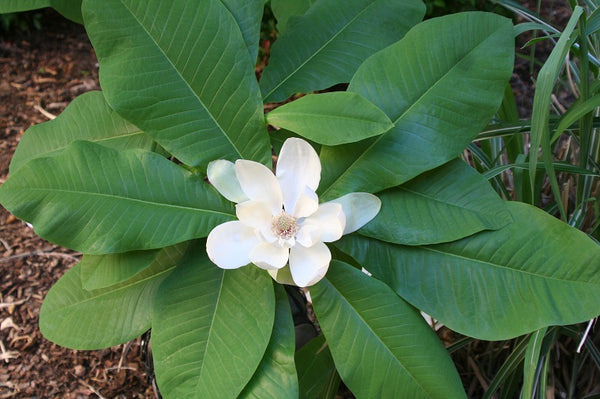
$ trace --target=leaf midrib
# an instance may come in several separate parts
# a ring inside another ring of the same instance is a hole
[[[107,296],[110,298],[116,295],[121,291],[128,290],[138,285],[143,284],[151,280],[159,278],[164,275],[171,272],[177,265],[173,265],[172,267],[168,268],[144,278],[130,282],[130,283],[125,282],[117,285],[114,289],[106,288],[91,291],[103,291],[91,296],[82,301],[75,302],[65,306],[59,307],[52,311],[48,311],[48,315],[53,315],[66,310],[72,309],[92,301],[97,301],[97,300]],[[79,273],[77,277],[81,276]]]
[[[142,30],[152,42],[172,68],[185,84],[187,88],[198,101],[202,108],[210,118],[214,124],[231,145],[239,156],[239,158],[244,158],[241,152],[228,135],[227,133],[215,118],[199,96],[198,96],[189,83],[183,76],[179,70],[172,61],[158,44],[154,38],[138,18],[136,14],[127,6],[123,0],[119,0],[123,6],[130,14],[138,24]],[[246,48],[245,43],[244,46]]]
[[[312,60],[317,56],[321,54],[322,50],[327,47],[331,43],[343,32],[352,24],[373,5],[374,1],[372,1],[351,19],[339,29],[336,33],[315,51],[304,61],[296,68],[292,71],[283,79],[278,84],[274,86],[272,90],[262,97],[266,100],[285,83],[290,79],[301,69]]]
[[[526,270],[513,268],[508,265],[504,265],[485,260],[474,258],[472,258],[452,252],[437,249],[432,246],[422,246],[422,250],[428,251],[445,256],[449,256],[467,261],[467,262],[488,265],[492,268],[503,270],[507,270],[513,273],[519,273],[533,277],[538,279],[547,280],[565,283],[588,285],[597,288],[600,284],[592,282],[586,281],[567,279],[544,275]],[[442,246],[447,244],[436,244],[434,245]]]
[[[43,158],[52,157],[65,150],[75,141],[86,141],[101,144],[105,142],[133,137],[139,135],[144,135],[143,131],[138,129],[126,132],[123,134],[118,134],[114,136],[97,138],[98,137],[78,138],[61,144],[57,147],[49,148],[44,148],[41,152],[37,152],[33,154],[30,152],[21,155],[21,159],[19,159],[19,167],[15,167],[14,162],[10,165],[13,170],[17,170],[22,166],[31,160],[39,158]]]
[[[361,320],[368,329],[371,334],[376,337],[377,340],[382,343],[387,352],[407,374],[412,378],[423,392],[430,393],[425,388],[415,376],[414,374],[409,371],[395,355],[388,346],[385,342],[373,329],[370,325],[363,317],[361,313],[356,309],[342,292],[337,289],[337,288],[331,281],[327,280],[329,284],[339,295],[343,299],[345,304],[353,310],[355,315]]]
[[[305,112],[279,112],[271,116],[267,116],[267,121],[269,121],[277,123],[277,119],[282,117],[290,119],[290,115],[292,120],[300,116],[301,123],[303,118],[308,120],[315,119],[319,120],[326,119],[324,120],[354,121],[363,122],[364,124],[382,126],[390,128],[394,126],[393,124],[386,115],[382,113],[386,118],[388,120],[374,119],[363,117],[359,117],[362,115],[352,114],[345,115],[339,114],[315,113],[303,111]]]
[[[209,324],[208,325],[209,329],[202,355],[200,358],[202,363],[198,372],[198,376],[197,381],[195,385],[195,392],[200,392],[199,388],[204,380],[202,377],[206,369],[205,364],[206,355],[208,352],[212,341],[212,337],[214,333],[214,327],[215,321],[217,317],[219,306],[222,306],[222,297],[223,289],[225,278],[226,271],[224,269],[221,273],[218,290],[218,294],[215,300],[214,310]]]
[[[446,71],[439,79],[425,91],[397,118],[393,121],[394,127],[404,117],[426,97],[433,89],[444,81],[451,72],[471,54],[489,40],[502,27],[498,27],[493,33],[489,35],[470,50],[454,63],[451,68]],[[337,177],[322,194],[325,197],[330,190],[343,178],[356,168],[356,164],[366,156],[378,142],[388,135],[393,128],[380,135],[375,137],[372,142],[367,147],[351,164],[346,167],[342,174]]]
[[[188,206],[158,202],[137,198],[133,198],[111,194],[92,192],[47,188],[22,188],[19,190],[34,192],[49,193],[47,192],[56,193],[69,194],[79,196],[103,197],[118,201],[127,201],[141,203],[147,205],[159,207],[164,207],[189,211],[210,213],[220,215],[235,217],[235,215],[210,209],[202,208],[196,208]]]
[[[498,215],[504,212],[508,214],[508,211],[505,206],[503,209],[495,209],[494,215],[489,216],[490,209],[488,209],[484,212],[473,208],[469,208],[456,202],[452,202],[444,201],[439,198],[428,195],[422,192],[412,190],[401,185],[398,189],[403,190],[436,203],[460,210],[461,211],[476,217],[481,223],[487,226],[493,226],[497,225],[496,219],[499,219]],[[502,225],[506,225],[506,223],[499,223]]]
[[[97,138],[98,137],[81,138],[77,138],[73,140],[60,145],[57,147],[51,148],[42,152],[36,154],[35,158],[47,157],[58,152],[66,149],[75,141],[86,141],[99,144],[110,141],[128,138],[140,135],[144,135],[144,132],[141,130],[135,130],[130,132],[126,132],[123,134],[118,134],[113,136]]]

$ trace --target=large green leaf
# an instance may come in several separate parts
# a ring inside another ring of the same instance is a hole
[[[57,156],[32,160],[21,167],[0,187],[0,202],[16,216],[32,223],[37,234],[49,240],[88,254],[101,254],[158,248],[193,239],[206,236],[214,226],[234,218],[235,213],[231,204],[224,200],[214,189],[200,177],[192,174],[181,167],[154,153],[137,150],[119,151],[89,142],[79,141],[72,144]]]
[[[298,375],[300,393],[299,397],[305,399],[317,398],[330,399],[326,396],[322,393],[331,391],[335,387],[331,387],[332,383],[339,385],[340,379],[334,364],[331,354],[324,336],[321,334],[310,341],[296,352],[295,358]]]
[[[492,230],[501,228],[512,220],[504,201],[500,199],[487,180],[464,162],[457,159],[434,170],[423,174],[399,187],[388,190],[378,195],[383,204],[378,216],[360,230],[361,234],[389,242],[407,245],[421,245],[453,241],[473,234],[483,230]]]
[[[277,21],[277,29],[280,35],[285,31],[289,18],[296,15],[302,15],[318,0],[271,0],[270,3],[271,9]]]
[[[254,375],[238,398],[277,399],[289,398],[293,399],[298,398],[298,380],[294,362],[295,342],[295,336],[294,323],[290,309],[288,298],[284,289],[281,285],[276,285],[275,290],[275,319],[270,341],[263,358]]]
[[[106,288],[126,281],[143,272],[148,268],[169,268],[176,264],[181,258],[188,245],[188,241],[176,245],[154,250],[139,251],[135,251],[116,254],[100,255],[90,255],[84,254],[79,264],[81,269],[80,274],[82,285],[85,290],[94,290]]]
[[[271,157],[259,89],[254,73],[254,63],[247,54],[249,50],[240,30],[241,26],[223,3],[218,1],[103,0],[84,0],[83,7],[86,28],[96,52],[100,66],[100,80],[107,100],[113,109],[142,129],[181,161],[189,165],[205,167],[209,161],[223,158],[232,160],[243,158],[269,164]]]
[[[66,148],[69,144],[77,140],[83,140],[92,141],[113,148],[120,149],[137,148],[151,150],[155,144],[151,138],[121,117],[108,106],[102,93],[98,91],[92,91],[77,97],[56,119],[33,126],[26,131],[19,144],[10,164],[10,172],[12,173],[29,160],[34,158],[55,155]]]
[[[249,53],[252,64],[256,63],[258,53],[262,16],[263,15],[264,5],[263,1],[257,0],[220,0],[233,16],[237,23]]]
[[[67,18],[79,23],[83,23],[83,18],[81,12],[81,6],[82,0],[2,0],[0,3],[0,13],[9,13],[25,11],[48,7],[52,7]]]
[[[358,398],[466,398],[460,379],[447,352],[432,330],[417,311],[400,298],[385,284],[342,262],[333,261],[327,277],[310,289],[314,309],[342,379]]]
[[[126,342],[142,334],[152,326],[152,304],[159,285],[175,266],[157,265],[148,268],[134,277],[117,285],[103,289],[88,291],[82,287],[81,267],[78,263],[71,269],[51,288],[42,305],[39,322],[40,328],[46,338],[62,346],[77,349],[85,349],[89,350],[105,348]]]
[[[457,331],[476,338],[491,340],[507,339],[551,325],[571,324],[591,319],[600,313],[600,246],[581,232],[557,220],[541,210],[522,203],[510,202],[506,204],[514,222],[499,230],[482,232],[455,242],[421,247],[411,247],[384,243],[380,241],[354,235],[342,239],[337,244],[376,277],[386,282],[400,295],[415,306]]]
[[[279,107],[268,113],[265,118],[269,124],[289,130],[320,144],[335,145],[358,141],[381,134],[394,126],[387,116],[377,107],[356,93],[344,92],[332,92],[328,93],[307,95],[299,99]]]
[[[269,342],[274,320],[275,302],[272,281],[269,275],[264,271],[252,266],[245,267],[235,270],[222,270],[208,260],[203,242],[199,242],[180,266],[161,285],[154,306],[152,333],[152,341],[156,375],[161,394],[166,398],[236,398],[248,382],[259,365]]]
[[[322,185],[326,199],[331,199],[353,191],[375,192],[398,185],[425,171],[441,165],[458,156],[496,112],[502,100],[505,86],[512,73],[514,52],[514,41],[511,21],[498,15],[474,12],[456,14],[429,20],[416,26],[400,41],[373,55],[362,64],[350,82],[349,91],[357,92],[383,110],[396,126],[381,136],[365,141],[359,148],[342,146],[322,149],[321,154],[325,173]]]
[[[387,0],[345,0],[342,7],[338,0],[319,0],[305,13],[289,20],[285,31],[274,44],[269,62],[262,75],[260,85],[265,102],[281,102],[294,93],[301,92],[305,93],[329,87],[337,83],[348,82],[362,61],[375,52],[400,39],[409,29],[423,18],[425,10],[424,4],[417,0],[407,0],[399,2],[391,2]]]

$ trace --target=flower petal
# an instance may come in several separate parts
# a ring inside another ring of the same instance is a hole
[[[314,241],[331,242],[338,240],[342,237],[345,225],[346,218],[341,205],[336,203],[325,203],[320,205],[317,211],[302,221],[298,234],[300,240],[304,239],[304,230],[310,230],[313,243],[305,246],[310,246],[314,244]]]
[[[251,200],[240,203],[236,205],[236,215],[241,222],[247,226],[259,229],[262,231],[266,230],[270,230],[273,215],[271,214],[271,210],[265,202],[259,201],[253,201]]]
[[[250,261],[262,269],[271,270],[279,269],[287,264],[289,256],[289,249],[268,243],[264,242],[255,247],[250,254]]]
[[[235,269],[250,263],[250,253],[262,241],[252,228],[248,227],[239,221],[230,221],[217,226],[209,233],[206,244],[207,253],[211,261],[221,268],[226,269]]]
[[[320,241],[319,225],[315,224],[307,223],[304,220],[300,225],[298,232],[295,237],[296,241],[301,245],[305,247],[311,247],[316,243]]]
[[[318,198],[317,194],[313,190],[306,186],[302,192],[298,196],[293,210],[291,214],[295,217],[298,218],[306,217],[314,213],[319,208]]]
[[[283,197],[283,202],[286,212],[296,217],[304,217],[310,214],[300,208],[312,208],[314,213],[316,207],[313,203],[319,204],[315,193],[320,181],[321,169],[321,164],[317,154],[310,144],[303,140],[298,138],[289,138],[284,142],[277,162],[276,175],[282,189]]]
[[[361,192],[357,192],[353,193],[350,193],[321,205],[332,203],[340,204],[346,217],[346,223],[343,234],[345,235],[353,232],[361,228],[375,217],[379,213],[381,206],[381,201],[379,198],[372,194]]]
[[[312,285],[318,282],[326,274],[331,258],[331,254],[327,246],[321,242],[319,242],[308,248],[298,245],[291,247],[289,261],[290,269],[294,282],[300,287],[304,287]]]
[[[250,200],[266,202],[273,215],[281,213],[283,201],[281,188],[277,179],[269,169],[263,165],[254,161],[244,160],[237,160],[235,163],[235,171],[242,190]]]
[[[234,164],[227,160],[217,160],[209,163],[207,170],[207,175],[208,179],[221,195],[230,201],[237,203],[248,200],[248,197],[244,193],[241,187],[235,172]]]

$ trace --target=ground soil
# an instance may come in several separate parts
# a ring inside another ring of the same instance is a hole
[[[62,348],[46,340],[39,331],[37,323],[41,303],[48,290],[66,270],[78,261],[80,255],[40,239],[26,224],[10,215],[4,208],[0,207],[0,398],[154,398],[155,394],[146,374],[146,364],[142,361],[140,340],[116,347],[99,351],[78,351]],[[71,23],[49,10],[43,13],[41,30],[0,32],[0,84],[0,184],[8,178],[8,165],[21,136],[28,127],[48,120],[49,114],[59,114],[74,97],[86,91],[99,89],[97,60],[82,26]]]

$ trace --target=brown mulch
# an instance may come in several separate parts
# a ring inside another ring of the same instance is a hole
[[[45,241],[36,236],[32,229],[0,207],[0,398],[156,398],[152,386],[148,382],[139,339],[124,345],[99,351],[77,351],[60,347],[48,341],[41,335],[37,323],[42,300],[52,285],[80,258],[78,254]],[[51,10],[45,10],[41,21],[42,30],[0,32],[0,184],[7,179],[9,162],[22,135],[29,126],[49,120],[45,113],[58,115],[76,95],[99,88],[97,60],[83,27],[69,22]]]

